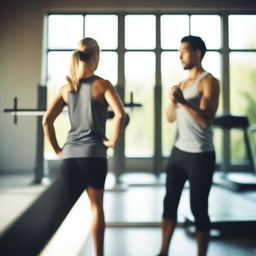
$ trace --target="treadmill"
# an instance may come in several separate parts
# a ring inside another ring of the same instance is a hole
[[[225,157],[223,152],[223,159],[221,167],[222,171],[214,176],[214,183],[221,186],[228,188],[235,191],[256,190],[256,178],[254,157],[255,153],[255,145],[252,145],[252,133],[256,132],[256,127],[252,126],[251,128],[249,125],[248,117],[244,116],[226,115],[222,115],[218,116],[214,119],[213,126],[219,128],[224,132],[228,132],[232,129],[242,129],[244,136],[244,141],[248,160],[249,164],[249,171],[230,171],[227,163],[225,163]]]

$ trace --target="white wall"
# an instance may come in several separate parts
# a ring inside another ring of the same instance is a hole
[[[29,108],[33,108],[37,106],[37,87],[41,79],[42,46],[43,30],[43,19],[47,11],[150,11],[181,11],[186,12],[193,11],[211,11],[215,10],[226,11],[232,10],[243,11],[247,10],[256,12],[256,2],[253,0],[246,0],[242,1],[238,0],[227,1],[221,0],[197,0],[193,1],[189,0],[112,0],[108,1],[100,0],[26,0],[22,1],[18,0],[1,0],[0,5],[0,172],[17,173],[32,172],[35,166],[36,134],[36,117],[20,117],[17,125],[13,125],[13,117],[3,113],[3,109],[12,107],[14,97],[18,97],[20,107]]]

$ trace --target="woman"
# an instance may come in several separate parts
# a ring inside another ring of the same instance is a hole
[[[43,119],[43,127],[45,135],[49,141],[57,155],[63,159],[63,174],[73,193],[81,186],[86,189],[91,203],[92,215],[92,231],[93,239],[97,256],[102,256],[103,252],[104,232],[105,226],[103,206],[103,199],[104,185],[107,172],[107,167],[106,152],[107,148],[115,146],[123,128],[125,116],[123,105],[116,91],[109,81],[103,79],[95,75],[94,72],[97,68],[100,54],[99,47],[96,41],[91,38],[84,38],[79,42],[79,46],[72,56],[70,76],[67,79],[67,84],[62,87],[47,111]],[[71,126],[64,148],[61,149],[57,142],[53,122],[67,105]],[[114,113],[114,127],[111,140],[105,137],[105,127],[108,106],[111,107]]]

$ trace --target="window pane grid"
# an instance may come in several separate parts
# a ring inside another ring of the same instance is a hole
[[[228,52],[223,52],[222,48],[221,33],[221,23],[222,15],[214,14],[156,14],[128,14],[122,15],[125,25],[124,36],[124,45],[126,49],[118,49],[118,14],[104,14],[78,13],[76,14],[53,14],[49,15],[48,47],[47,51],[48,55],[48,83],[53,93],[65,82],[65,76],[69,73],[68,64],[66,68],[58,66],[58,70],[54,71],[53,64],[54,66],[53,56],[59,53],[66,56],[76,49],[78,41],[85,36],[90,36],[95,38],[99,43],[101,48],[102,62],[102,68],[99,66],[96,74],[110,80],[115,86],[117,83],[118,58],[119,54],[129,55],[130,53],[137,54],[141,53],[146,54],[150,53],[161,58],[160,56],[171,54],[178,54],[178,45],[181,37],[189,34],[201,36],[206,43],[207,51],[205,61],[205,68],[222,81],[221,73],[222,54],[230,55],[232,60],[230,63],[231,67],[230,74],[230,86],[231,110],[240,107],[239,112],[247,115],[245,103],[232,106],[232,100],[236,100],[239,86],[233,82],[235,71],[233,71],[236,63],[236,55],[244,54],[248,56],[252,54],[253,58],[256,52],[256,30],[250,28],[255,28],[256,21],[256,15],[237,15],[231,14],[228,16],[229,24],[229,44],[226,48]],[[106,40],[106,33],[102,36],[99,28],[97,33],[89,23],[97,22],[102,25],[100,19],[105,17],[110,20],[107,27],[111,27],[114,39],[110,42]],[[167,70],[162,70],[160,76],[163,88],[162,93],[162,113],[166,103],[164,99],[166,92],[166,85],[175,80],[172,76],[168,80]],[[137,25],[139,31],[144,33],[142,37],[137,31],[137,34],[129,28],[129,22]],[[66,17],[69,24],[63,32],[58,28],[63,26],[62,18]],[[162,138],[169,140],[167,134],[171,131],[167,128],[162,128]],[[150,113],[152,118],[152,131],[151,138],[154,134],[154,109],[152,106]],[[128,82],[126,85],[126,96],[129,102],[130,89],[136,91],[138,88],[129,88]],[[156,46],[156,29],[161,30],[160,39]],[[145,18],[146,22],[135,23],[138,17]],[[160,26],[156,28],[156,16],[159,15],[160,21]],[[161,149],[166,154],[169,149],[167,144]],[[241,88],[245,93],[249,90],[248,84],[245,88]],[[153,155],[154,146],[151,142],[151,151],[150,155]],[[238,27],[236,24],[240,20],[242,24],[248,24]],[[150,104],[153,103],[153,90],[148,93],[152,95]],[[52,22],[55,18],[58,24],[53,27]],[[146,23],[152,29],[143,29]],[[248,57],[250,65],[254,67],[253,61]],[[136,101],[140,101],[135,92],[134,97]],[[72,27],[77,27],[79,31],[72,31]],[[111,59],[112,70],[107,63]],[[232,158],[237,160],[237,156],[232,153]],[[222,112],[221,103],[218,113]],[[249,112],[250,119],[253,123],[254,121]],[[168,31],[168,23],[172,26]],[[69,23],[73,16],[74,22]],[[216,64],[211,68],[211,62]],[[179,23],[172,22],[179,19]],[[162,118],[162,124],[164,121],[164,114]],[[255,79],[253,74],[250,79]],[[254,95],[254,89],[250,95]],[[239,137],[234,133],[233,137]],[[173,33],[171,38],[168,34]],[[65,69],[66,74],[61,71]],[[173,24],[178,24],[175,28]],[[211,27],[215,27],[214,32]],[[246,33],[244,28],[248,28]],[[152,83],[152,88],[156,84]],[[135,150],[132,154],[136,155]],[[204,18],[206,22],[202,22]],[[208,33],[207,29],[212,33]],[[165,68],[162,63],[162,68]],[[231,151],[235,152],[233,148]]]

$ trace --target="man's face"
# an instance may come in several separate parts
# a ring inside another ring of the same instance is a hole
[[[193,68],[196,64],[198,60],[198,52],[193,50],[190,46],[188,42],[183,42],[181,43],[180,52],[180,57],[181,63],[183,67],[185,70],[189,70]]]

